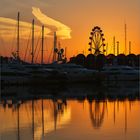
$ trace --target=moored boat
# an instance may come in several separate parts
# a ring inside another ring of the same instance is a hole
[[[55,64],[50,64],[43,66],[47,69],[52,69],[56,70],[60,72],[65,72],[68,80],[67,82],[87,82],[96,81],[100,79],[101,77],[98,71],[96,70],[92,70],[85,68],[80,65],[69,63],[64,64],[60,64],[54,63]]]
[[[138,81],[139,79],[139,71],[134,69],[133,67],[127,66],[111,65],[113,66],[107,66],[103,67],[103,70],[102,68],[101,73],[105,74],[106,75],[106,79],[104,80],[111,81]]]

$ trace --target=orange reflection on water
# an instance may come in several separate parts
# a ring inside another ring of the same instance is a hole
[[[0,106],[0,137],[7,140],[11,139],[37,139],[35,140],[44,139],[60,139],[62,140],[67,138],[70,139],[82,139],[80,140],[89,139],[89,140],[94,138],[97,139],[129,139],[127,140],[135,139],[139,139],[140,124],[139,120],[140,116],[140,101],[136,100],[137,101],[127,101],[129,100],[121,101],[116,100],[112,101],[107,100],[103,101],[89,100],[66,100],[62,99],[56,100],[58,99],[52,100],[47,99],[45,100],[35,100],[23,102],[24,103],[13,104],[9,102],[2,102]]]

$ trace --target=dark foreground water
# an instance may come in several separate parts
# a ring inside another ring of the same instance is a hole
[[[0,103],[0,140],[94,140],[140,140],[140,108],[139,91],[138,87],[132,86],[121,86],[99,87],[92,85],[72,85],[66,86],[60,85],[62,86],[44,87],[6,87],[2,88]]]

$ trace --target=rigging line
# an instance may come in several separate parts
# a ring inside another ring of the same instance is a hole
[[[41,35],[41,32],[38,38],[37,43],[35,47],[34,56],[37,50],[37,47],[39,43]]]
[[[27,104],[25,104],[25,108],[27,115],[28,120],[31,120],[31,116],[29,112],[30,112],[28,109]]]
[[[47,51],[46,47],[47,49],[46,41],[47,43],[46,38],[44,38],[44,47],[43,52],[46,52]],[[47,57],[45,53],[44,54],[44,58],[46,58]],[[41,43],[41,45],[42,45],[42,44]]]
[[[26,59],[27,53],[29,46],[31,33],[31,29],[29,35],[29,37],[27,43],[27,47],[25,51],[24,62]]]
[[[29,50],[27,55],[27,61],[30,60],[30,56],[31,56],[31,42],[29,41]],[[32,29],[31,29],[31,32],[32,32]],[[29,40],[30,40],[30,39]]]
[[[54,47],[52,47],[52,49],[48,59],[48,64],[50,61],[50,59],[54,49]]]
[[[13,37],[12,41],[11,45],[12,43],[11,50],[11,54],[13,52],[15,48],[14,47],[16,46],[15,43],[16,34],[17,30],[15,25],[15,27]]]
[[[36,106],[37,102],[34,106],[34,111],[36,116],[37,122],[38,122],[40,123],[39,118],[39,114],[41,113],[38,113],[38,106]]]
[[[4,54],[6,55],[6,51],[5,47],[4,40],[1,34],[0,33],[0,38],[1,42],[3,45]]]
[[[36,63],[39,55],[40,49],[41,51],[41,46],[40,46],[36,57],[35,62]]]
[[[31,55],[31,43],[29,43],[30,45],[29,44],[30,48],[29,46],[29,52],[27,56],[28,61],[29,60]]]
[[[44,52],[44,58],[47,58],[48,55],[47,55],[47,52],[48,50],[47,50],[47,41],[46,38],[44,38],[44,51],[46,51]],[[45,60],[44,63],[45,63]],[[45,53],[46,52],[46,53]],[[45,56],[46,56],[46,57]]]

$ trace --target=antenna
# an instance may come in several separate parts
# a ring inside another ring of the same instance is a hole
[[[114,56],[115,54],[115,46],[116,48],[115,44],[116,40],[115,42],[115,35],[113,38],[113,46]]]
[[[42,27],[42,45],[41,58],[41,64],[45,63],[43,61],[43,57],[44,45],[44,24]]]
[[[117,57],[119,54],[119,41],[115,42],[117,43]]]
[[[125,36],[125,56],[127,53],[127,27],[126,22],[124,26]]]
[[[34,18],[32,21],[32,54],[31,52],[32,58],[32,65],[34,62]]]
[[[131,41],[129,41],[129,54],[131,54]]]

